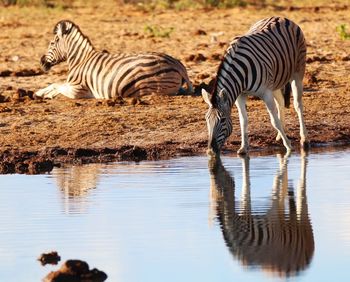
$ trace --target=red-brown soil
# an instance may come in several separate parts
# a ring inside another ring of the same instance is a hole
[[[304,97],[305,119],[312,148],[321,145],[350,144],[350,40],[342,40],[336,30],[340,24],[349,23],[350,8],[346,6],[337,6],[278,9],[269,7],[261,8],[252,7],[228,9],[206,9],[182,11],[171,10],[151,12],[140,11],[134,7],[117,5],[115,1],[102,1],[98,4],[77,4],[66,10],[53,10],[41,8],[19,8],[15,7],[1,8],[0,15],[0,146],[0,172],[37,172],[50,170],[54,166],[66,162],[78,162],[155,159],[171,157],[181,154],[205,153],[207,133],[204,115],[208,108],[200,96],[145,97],[140,100],[113,101],[89,100],[70,100],[62,97],[52,100],[36,100],[32,98],[33,92],[54,82],[63,82],[66,77],[66,65],[55,66],[49,73],[44,74],[39,67],[40,56],[45,53],[48,43],[52,38],[52,28],[60,19],[70,19],[77,23],[98,49],[107,49],[110,53],[157,51],[167,53],[180,59],[188,69],[189,75],[195,86],[208,82],[214,78],[222,55],[231,39],[247,31],[252,24],[262,18],[273,15],[286,16],[299,24],[304,32],[308,45],[307,66]],[[268,114],[262,101],[249,99],[248,106],[250,145],[252,150],[277,148],[284,150],[280,142],[275,141],[276,133],[270,123]],[[299,145],[299,125],[295,111],[292,106],[286,113],[287,133],[296,149]],[[240,146],[240,133],[237,111],[234,107],[232,113],[234,125],[233,133],[226,143],[225,150],[235,152]],[[169,37],[151,36],[145,29],[146,25],[164,28],[174,28]]]

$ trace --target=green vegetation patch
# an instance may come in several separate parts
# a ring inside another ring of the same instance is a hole
[[[169,38],[171,33],[175,30],[174,29],[173,27],[165,28],[159,26],[153,25],[147,25],[144,27],[144,31],[149,35],[152,37],[158,37],[165,38]]]
[[[17,0],[2,0],[1,2],[0,0],[0,5],[7,6],[12,6],[27,7],[32,6],[36,7],[57,8],[65,9],[73,7],[72,6],[72,2],[74,1],[66,0]]]
[[[247,1],[243,0],[147,0],[124,0],[123,2],[127,4],[135,4],[139,7],[145,10],[168,9],[185,10],[185,9],[209,7],[226,8],[230,8],[239,6],[241,7],[247,5]]]
[[[343,40],[349,40],[350,38],[350,32],[347,32],[347,26],[346,24],[342,24],[338,26],[337,27],[336,29],[339,34],[340,38]]]

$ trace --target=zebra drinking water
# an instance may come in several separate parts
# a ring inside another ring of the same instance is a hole
[[[238,109],[240,122],[242,143],[238,153],[243,154],[247,153],[248,147],[246,100],[248,94],[261,98],[265,103],[270,116],[272,125],[278,132],[277,140],[281,138],[288,152],[291,152],[291,144],[284,131],[284,101],[281,90],[291,82],[294,103],[294,107],[298,115],[300,126],[301,145],[305,146],[307,142],[307,132],[304,124],[302,99],[303,85],[303,78],[305,70],[306,48],[305,40],[300,27],[288,19],[279,17],[272,17],[259,21],[251,27],[247,34],[233,39],[218,69],[215,85],[211,94],[202,89],[203,100],[210,106],[206,116],[209,137],[208,144],[208,153],[218,154],[223,144],[232,132],[231,109],[234,102]]]
[[[165,95],[174,94],[178,92],[185,81],[188,92],[192,92],[192,85],[187,74],[186,68],[180,61],[168,55],[159,53],[127,54],[112,55],[105,51],[102,52],[95,50],[88,37],[83,34],[78,26],[70,21],[65,20],[57,23],[54,29],[54,39],[51,41],[46,55],[42,56],[41,60],[41,64],[44,70],[48,71],[51,67],[64,61],[68,61],[68,77],[66,83],[62,84],[52,84],[47,87],[36,92],[36,96],[47,98],[53,98],[59,94],[72,98],[95,98],[106,99],[118,96],[127,97],[135,97],[150,94],[160,94]]]

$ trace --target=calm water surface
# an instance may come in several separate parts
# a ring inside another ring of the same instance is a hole
[[[42,252],[57,250],[63,261],[74,258],[86,260],[91,267],[99,268],[109,275],[108,281],[140,282],[145,281],[330,281],[345,281],[350,275],[350,150],[334,152],[326,152],[304,156],[294,154],[287,159],[278,156],[254,157],[249,160],[226,156],[220,161],[208,163],[207,157],[182,158],[159,162],[123,163],[104,165],[90,165],[56,169],[49,175],[0,175],[0,282],[40,281],[49,272],[59,266],[41,266],[36,259]]]

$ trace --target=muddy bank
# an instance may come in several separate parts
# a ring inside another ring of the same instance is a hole
[[[101,149],[81,148],[76,149],[70,148],[51,148],[38,151],[30,151],[7,150],[0,153],[0,173],[5,174],[13,173],[30,174],[36,174],[49,172],[55,167],[59,167],[65,164],[72,164],[105,163],[119,161],[133,161],[137,162],[145,160],[157,160],[166,159],[177,156],[185,156],[198,154],[204,152],[205,144],[199,144],[196,146],[185,146],[173,143],[168,143],[145,147],[141,147],[128,145],[115,148],[105,148]]]
[[[143,147],[127,145],[116,148],[93,149],[89,148],[50,148],[31,152],[27,151],[7,150],[0,153],[0,174],[10,174],[14,173],[25,174],[38,174],[50,172],[55,167],[60,167],[64,165],[79,165],[91,163],[106,163],[120,161],[129,161],[138,162],[148,160],[152,161],[168,159],[175,157],[186,156],[205,155],[207,146],[206,142],[188,145],[167,142],[167,143]],[[327,149],[332,150],[344,149],[350,147],[350,136],[344,136],[344,138],[332,143],[320,143],[310,142],[308,152]],[[285,154],[285,150],[283,146],[277,144],[265,147],[266,143],[260,142],[261,147],[259,146],[251,148],[250,155],[265,155],[277,153]],[[235,150],[240,144],[236,142],[226,145],[222,155],[235,155]],[[300,149],[299,144],[294,144],[296,148],[293,152],[298,153]],[[274,140],[266,140],[272,142]]]

